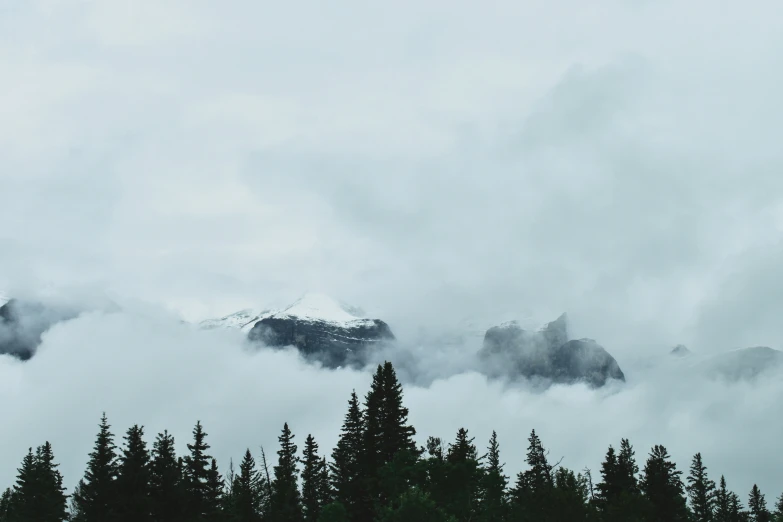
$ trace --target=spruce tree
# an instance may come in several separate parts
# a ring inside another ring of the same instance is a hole
[[[692,514],[694,522],[712,522],[714,518],[715,504],[716,495],[714,482],[708,478],[706,465],[705,467],[700,453],[696,453],[692,461],[686,487],[690,501]]]
[[[350,398],[348,411],[345,417],[337,445],[332,454],[331,473],[331,485],[335,500],[343,506],[350,520],[359,522],[360,511],[365,495],[365,471],[363,457],[364,451],[364,433],[365,421],[356,392],[353,391]]]
[[[444,509],[447,513],[454,515],[458,521],[476,520],[479,513],[481,493],[481,478],[483,471],[480,466],[477,450],[466,429],[460,428],[457,433],[455,442],[449,446],[446,458],[446,468],[444,488],[447,494]]]
[[[118,504],[116,481],[118,472],[116,448],[114,442],[114,437],[110,430],[105,412],[101,419],[98,435],[93,450],[90,454],[86,472],[79,486],[78,491],[74,493],[74,504],[80,522],[106,522],[115,520]]]
[[[35,520],[40,494],[40,489],[37,478],[36,460],[32,448],[29,448],[28,452],[25,456],[19,468],[13,493],[13,517],[17,520]]]
[[[776,506],[776,522],[783,522],[783,494],[781,494],[777,501]]]
[[[621,495],[625,494],[632,497],[639,493],[638,480],[637,476],[639,469],[635,459],[635,453],[633,448],[628,439],[621,439],[620,451],[617,460],[617,492]]]
[[[13,492],[11,488],[7,488],[0,496],[0,522],[12,522]]]
[[[239,473],[233,478],[232,497],[232,513],[236,522],[260,522],[262,514],[263,487],[261,474],[257,468],[256,463],[249,449],[247,449],[239,468]]]
[[[298,486],[298,467],[297,446],[293,443],[294,436],[286,422],[281,434],[278,438],[280,445],[278,452],[278,465],[274,467],[274,480],[272,484],[271,511],[271,518],[273,522],[299,522],[303,521],[301,501]]]
[[[651,504],[653,521],[662,522],[683,522],[688,520],[688,512],[681,479],[681,472],[676,469],[675,463],[671,461],[668,452],[664,446],[657,445],[653,447],[645,466],[641,487],[643,492]]]
[[[54,456],[51,444],[47,441],[41,446],[37,448],[35,460],[35,475],[38,493],[37,506],[37,521],[42,522],[60,522],[67,517],[67,497],[63,483],[63,477],[57,469],[59,465],[54,462]]]
[[[607,510],[609,505],[613,503],[619,496],[620,492],[620,481],[618,478],[619,472],[617,455],[614,448],[610,444],[601,467],[602,481],[597,485],[598,499],[600,505],[603,511]]]
[[[207,472],[207,477],[206,486],[204,490],[204,520],[208,522],[221,522],[223,518],[224,488],[224,482],[223,478],[219,472],[216,459],[212,458],[210,462],[210,466]]]
[[[318,454],[318,445],[312,435],[308,435],[305,441],[305,445],[303,450],[302,489],[302,509],[305,522],[317,522],[318,518],[328,496],[323,490],[328,485],[324,483],[324,475],[325,463]]]
[[[207,498],[208,483],[210,478],[210,470],[211,456],[206,452],[210,447],[206,442],[207,435],[199,420],[193,430],[193,444],[186,444],[190,454],[184,458],[185,504],[185,511],[193,522],[207,519],[210,513]]]
[[[482,488],[482,501],[479,519],[483,522],[500,521],[505,520],[507,514],[506,495],[506,489],[508,482],[508,478],[503,472],[503,465],[500,460],[500,450],[496,432],[493,431],[489,442],[489,446],[486,458],[487,464],[484,472]]]
[[[731,493],[727,488],[725,477],[722,475],[719,482],[719,486],[715,492],[714,513],[714,522],[732,522],[731,507]]]
[[[738,495],[734,492],[730,492],[729,495],[729,518],[730,522],[747,522],[746,512],[744,512],[742,504],[740,499]]]
[[[125,522],[143,522],[151,520],[150,455],[143,437],[144,433],[143,427],[134,424],[127,432],[124,438],[125,443],[120,460],[117,483],[118,497],[118,521]]]
[[[533,520],[545,522],[551,520],[552,496],[554,486],[552,472],[552,467],[548,462],[545,450],[537,433],[533,429],[528,440],[529,444],[526,459],[529,469],[518,474],[517,481],[510,494],[513,500],[513,511],[516,517],[523,520]]]
[[[180,520],[180,513],[184,507],[183,498],[184,488],[181,465],[177,458],[175,450],[175,439],[165,430],[158,435],[153,445],[150,469],[150,509],[153,519],[157,522],[175,522]]]
[[[754,484],[750,492],[748,506],[752,522],[771,522],[772,519],[771,514],[768,510],[765,498],[756,484]]]

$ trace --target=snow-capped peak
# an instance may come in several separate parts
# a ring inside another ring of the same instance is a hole
[[[11,299],[9,296],[2,291],[0,291],[0,307],[4,305],[10,301]]]
[[[290,305],[282,309],[257,311],[253,309],[247,309],[216,319],[210,319],[202,321],[199,326],[206,329],[221,328],[237,328],[247,332],[259,321],[266,318],[293,318],[303,321],[319,321],[332,323],[343,326],[348,325],[354,326],[366,322],[373,323],[371,319],[362,318],[363,312],[359,309],[338,301],[326,295],[318,293],[306,293]]]
[[[360,311],[336,300],[326,295],[318,293],[307,293],[288,307],[272,315],[275,316],[289,316],[304,319],[319,320],[329,322],[337,322],[341,323],[361,320]]]

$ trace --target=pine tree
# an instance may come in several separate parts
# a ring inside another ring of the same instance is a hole
[[[312,435],[308,435],[306,439],[303,451],[302,490],[302,508],[305,522],[317,522],[318,518],[328,496],[329,495],[322,490],[329,485],[324,483],[324,470],[326,466],[325,462],[318,456],[318,445]]]
[[[101,419],[99,431],[84,477],[80,484],[78,491],[74,493],[75,510],[81,522],[106,522],[115,520],[117,509],[117,486],[116,482],[118,473],[116,449],[113,437],[105,412]]]
[[[781,494],[777,501],[776,506],[776,522],[783,522],[783,494]]]
[[[714,512],[714,522],[732,522],[731,513],[731,494],[727,488],[725,477],[722,475],[719,482],[719,486],[715,493]]]
[[[554,486],[552,472],[552,466],[548,463],[545,450],[538,436],[533,429],[528,440],[529,444],[526,461],[530,469],[518,474],[516,484],[510,493],[513,501],[513,510],[517,518],[524,520],[547,521],[551,520],[552,495]]]
[[[667,449],[659,444],[653,447],[645,466],[641,487],[643,492],[651,504],[653,520],[661,522],[674,522],[685,521],[689,518],[681,478],[681,472],[676,469],[676,465],[671,461]]]
[[[0,497],[0,522],[12,522],[11,515],[12,517],[13,499],[13,493],[11,488],[7,488]]]
[[[353,390],[349,402],[349,408],[344,421],[337,445],[332,454],[331,473],[331,484],[335,500],[343,506],[347,513],[350,520],[359,522],[360,508],[364,500],[365,478],[362,457],[364,450],[364,432],[365,422],[357,394]]]
[[[585,477],[561,466],[554,474],[554,488],[550,505],[551,520],[561,521],[570,520],[585,520],[588,515],[588,487]]]
[[[260,473],[257,468],[256,463],[249,449],[247,449],[239,468],[239,474],[233,479],[232,496],[232,508],[234,519],[238,522],[257,522],[261,520],[262,510],[263,491],[262,478]]]
[[[18,471],[16,482],[13,493],[13,517],[18,520],[34,520],[36,516],[39,499],[39,486],[37,478],[36,459],[31,447],[27,452]]]
[[[186,446],[191,453],[184,458],[185,504],[185,510],[192,521],[206,520],[210,514],[207,499],[211,457],[206,453],[210,447],[206,442],[207,433],[203,429],[202,424],[198,421],[193,430],[193,443]]]
[[[143,522],[151,520],[150,475],[150,455],[143,437],[144,433],[143,427],[135,425],[127,430],[125,437],[125,446],[120,457],[119,472],[117,481],[118,491],[118,520],[122,522]]]
[[[489,442],[489,446],[487,454],[487,465],[483,476],[481,513],[479,518],[484,522],[489,522],[494,521],[499,522],[505,519],[507,514],[506,495],[506,489],[508,482],[508,478],[503,472],[504,465],[500,462],[499,445],[496,432],[493,431]]]
[[[37,502],[37,521],[42,522],[60,522],[67,517],[67,497],[63,483],[63,477],[57,469],[59,465],[54,462],[54,456],[51,444],[47,442],[37,448],[35,460],[35,471],[38,495]]]
[[[692,513],[694,522],[712,522],[714,518],[715,504],[715,485],[713,481],[709,479],[700,452],[693,457],[689,475],[687,479],[688,484],[686,488],[690,500]]]
[[[446,512],[455,516],[458,521],[464,521],[475,520],[478,516],[480,506],[482,470],[480,466],[477,450],[473,443],[474,439],[469,437],[467,429],[459,428],[455,442],[449,446],[446,458],[445,476],[443,485],[446,495],[444,508]]]
[[[153,445],[152,456],[150,467],[150,509],[153,519],[157,522],[175,522],[180,520],[180,512],[184,508],[183,499],[184,488],[181,465],[176,456],[174,437],[165,431],[158,435]]]
[[[280,445],[278,453],[278,465],[274,467],[274,480],[272,484],[271,517],[274,522],[299,522],[303,520],[300,494],[298,489],[297,446],[293,443],[294,436],[286,422],[281,434],[278,438]]]
[[[748,505],[751,517],[750,520],[753,522],[771,522],[772,518],[770,513],[767,508],[765,497],[756,484],[754,484],[750,493]]]
[[[204,490],[204,519],[208,522],[220,522],[223,518],[224,486],[224,482],[223,478],[219,472],[216,459],[212,458],[207,473],[207,477],[206,486]]]
[[[628,439],[622,439],[617,460],[617,477],[616,475],[618,493],[621,495],[625,494],[631,497],[639,493],[638,479],[637,476],[639,469],[635,459],[635,453]]]
[[[740,499],[738,495],[733,492],[729,492],[729,518],[730,522],[747,522],[746,514],[743,510],[742,504]]]

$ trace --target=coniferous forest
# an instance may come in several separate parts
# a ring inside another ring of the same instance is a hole
[[[403,391],[391,363],[378,366],[369,391],[362,401],[355,391],[350,397],[338,443],[329,456],[310,435],[300,443],[287,423],[281,428],[276,456],[245,452],[236,468],[232,462],[224,469],[210,456],[207,428],[196,422],[185,455],[176,455],[174,437],[168,432],[159,433],[149,447],[143,427],[133,425],[118,442],[105,414],[100,421],[99,429],[83,475],[74,491],[67,495],[52,447],[48,442],[27,452],[19,466],[16,481],[0,498],[0,522],[154,522],[445,522],[492,521],[557,522],[580,521],[611,522],[783,522],[783,496],[769,502],[757,486],[742,496],[730,490],[723,475],[716,482],[699,453],[694,456],[689,470],[678,470],[666,448],[658,444],[637,460],[634,448],[626,438],[608,447],[600,470],[570,470],[551,460],[542,439],[532,430],[527,440],[526,470],[511,478],[504,473],[501,445],[495,433],[485,445],[477,444],[466,429],[460,429],[451,443],[430,436],[424,448],[414,444],[415,429],[408,422],[408,411],[403,404]]]

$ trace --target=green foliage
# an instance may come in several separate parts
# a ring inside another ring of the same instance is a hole
[[[337,445],[332,454],[332,462],[330,466],[330,480],[334,498],[345,510],[350,520],[359,521],[357,517],[365,497],[366,477],[363,458],[364,452],[364,433],[365,419],[356,393],[354,390],[349,401],[349,408],[345,418]]]
[[[326,462],[319,457],[318,452],[318,445],[312,435],[308,435],[306,439],[303,451],[302,490],[302,504],[304,519],[307,522],[317,522],[322,508],[327,502],[329,498],[328,481],[325,476]]]
[[[317,522],[348,522],[349,520],[347,511],[344,505],[339,502],[333,502],[324,506]]]
[[[265,493],[263,478],[249,449],[247,449],[240,466],[239,474],[230,478],[231,482],[231,500],[228,507],[234,522],[258,522],[262,519]]]
[[[651,507],[651,522],[672,522],[687,521],[689,517],[681,479],[681,472],[676,469],[676,465],[670,459],[668,452],[664,446],[656,445],[652,449],[645,466],[641,483],[642,492],[646,495]]]
[[[689,475],[687,479],[688,484],[686,488],[690,502],[693,522],[712,522],[714,517],[716,498],[715,483],[707,477],[707,469],[702,460],[701,454],[697,453],[693,458]]]
[[[99,432],[83,478],[74,494],[74,511],[79,522],[105,522],[114,520],[118,510],[117,480],[118,474],[118,466],[116,449],[105,412],[99,426]]]
[[[125,439],[125,446],[120,457],[119,470],[117,482],[118,501],[117,520],[123,522],[145,522],[151,520],[150,469],[150,456],[143,438],[143,427],[134,424],[127,432]]]
[[[749,507],[750,519],[753,522],[772,522],[772,515],[767,508],[765,497],[755,483],[750,491],[748,506]]]
[[[481,482],[482,496],[479,519],[484,522],[502,521],[508,517],[508,507],[506,495],[506,490],[508,483],[508,478],[503,472],[503,465],[500,459],[500,449],[496,432],[493,430],[489,443],[488,451],[486,457],[487,462]]]
[[[443,510],[438,507],[428,494],[416,488],[412,488],[400,496],[392,505],[383,508],[379,517],[379,522],[454,522],[455,519],[446,515]]]
[[[150,508],[152,519],[158,522],[174,522],[179,520],[184,509],[185,483],[183,476],[182,463],[177,458],[174,445],[174,437],[165,431],[157,436],[153,446],[150,467]]]
[[[193,430],[193,442],[186,445],[190,453],[184,459],[184,491],[185,497],[184,510],[194,522],[206,520],[210,514],[210,508],[208,498],[208,493],[210,477],[210,466],[212,458],[207,452],[210,448],[206,441],[207,434],[198,420]]]
[[[274,467],[274,480],[272,484],[271,513],[273,522],[301,522],[303,519],[301,499],[298,487],[298,467],[297,446],[293,443],[294,436],[286,422],[278,439],[281,447],[278,452],[278,465]]]

